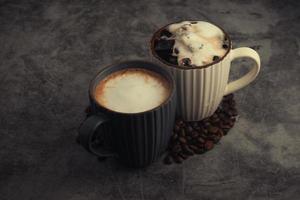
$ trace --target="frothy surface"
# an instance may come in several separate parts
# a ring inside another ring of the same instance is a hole
[[[192,22],[188,21],[184,21],[179,23],[169,25],[167,29],[173,35],[171,39],[175,39],[175,43],[173,49],[173,56],[177,56],[178,63],[181,63],[184,58],[189,58],[191,62],[191,65],[201,66],[213,62],[214,56],[221,57],[226,53],[226,49],[223,48],[224,34],[218,27],[214,25],[207,22],[201,21],[194,21]]]
[[[100,82],[96,88],[95,92],[95,96],[98,103],[107,108],[114,111],[125,113],[136,113],[145,111],[150,110],[158,106],[164,102],[168,98],[170,94],[170,88],[169,84],[165,78],[158,74],[149,70],[134,68],[129,69],[121,70],[113,73]]]

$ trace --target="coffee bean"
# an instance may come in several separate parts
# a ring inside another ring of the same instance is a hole
[[[234,108],[230,110],[229,111],[229,115],[233,116],[237,116],[238,114],[237,110]]]
[[[196,154],[203,154],[205,151],[205,149],[203,148],[199,148],[193,152]]]
[[[211,126],[208,128],[208,132],[212,134],[216,134],[218,132],[218,128],[213,126]]]
[[[218,119],[219,118],[217,114],[215,113],[210,117],[213,119]]]
[[[172,156],[168,155],[164,158],[163,162],[164,160],[164,163],[168,165],[172,163],[171,157]]]
[[[213,122],[211,123],[215,125],[221,120],[218,118],[214,119],[213,118],[211,122]]]
[[[228,47],[228,45],[227,44],[223,44],[222,48],[223,47],[225,49],[229,48]]]
[[[206,140],[203,142],[199,142],[194,145],[197,146],[199,148],[205,148],[205,144]]]
[[[195,145],[199,143],[197,139],[199,138],[193,138],[187,143],[190,145]]]
[[[184,160],[186,160],[189,156],[183,153],[179,153],[179,156]]]
[[[191,64],[191,62],[190,58],[183,58],[180,62],[179,64],[182,66],[187,66]]]
[[[197,141],[200,143],[205,143],[205,139],[201,138],[203,137],[198,137]]]
[[[198,22],[196,20],[195,22],[191,22],[191,24],[197,24]]]
[[[175,47],[174,52],[175,54],[179,54],[179,50],[176,48]]]
[[[209,140],[208,139],[205,143],[205,149],[207,150],[211,150],[212,149],[214,145],[213,141]]]
[[[185,137],[186,135],[185,130],[183,129],[181,129],[179,133],[179,134],[181,137]]]
[[[187,143],[187,141],[184,137],[180,137],[179,139],[180,143],[185,144]]]
[[[186,129],[188,133],[191,133],[193,130],[194,129],[190,126],[187,126]]]
[[[220,119],[222,120],[226,119],[226,115],[224,113],[220,113],[219,116]]]
[[[219,135],[212,135],[210,138],[215,144],[219,142],[221,138]]]
[[[218,56],[213,56],[213,61],[215,61],[219,60],[220,57]]]
[[[174,128],[174,130],[177,134],[180,130],[180,129],[179,125],[175,125]]]
[[[209,134],[207,129],[203,129],[202,132],[203,134],[201,135],[205,136]]]
[[[186,136],[186,138],[188,141],[192,140],[192,137],[190,136]]]
[[[197,138],[199,136],[198,132],[194,131],[191,133],[191,137],[193,138]]]
[[[181,146],[179,145],[174,145],[171,151],[177,153],[181,151]]]
[[[202,127],[200,126],[196,126],[198,127],[194,127],[195,130],[200,131],[202,130]]]
[[[220,127],[223,129],[229,129],[232,128],[228,125],[221,123]]]
[[[196,122],[192,122],[191,125],[195,130],[198,126],[198,123]]]
[[[189,155],[193,155],[194,153],[187,145],[183,145],[185,146],[182,146],[182,149],[185,154]]]
[[[218,134],[216,134],[220,137],[224,136],[224,133],[222,129],[219,129]]]
[[[233,100],[232,99],[229,103],[229,104],[231,107],[235,107],[236,106],[236,102]]]
[[[231,119],[230,122],[227,124],[232,128],[234,125],[234,123]]]
[[[206,128],[210,126],[211,124],[211,123],[207,121],[207,122],[204,123],[204,127]]]
[[[172,33],[165,29],[163,31],[162,29],[160,36],[163,37],[161,36],[171,37],[172,35]]]
[[[181,127],[185,127],[185,124],[183,120],[179,120],[175,123]]]
[[[177,154],[172,154],[172,157],[175,163],[179,164],[182,163],[183,159]]]
[[[194,151],[198,149],[198,147],[193,145],[188,145],[189,148]]]

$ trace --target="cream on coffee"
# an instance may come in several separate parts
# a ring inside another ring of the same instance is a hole
[[[167,29],[172,35],[170,39],[175,40],[175,43],[173,47],[173,53],[172,55],[177,57],[178,64],[181,65],[185,60],[183,59],[188,59],[188,65],[194,65],[199,66],[203,65],[208,64],[221,57],[225,54],[228,46],[224,46],[223,42],[225,40],[223,31],[216,26],[207,22],[201,21],[183,21],[183,22],[172,24],[167,27]]]
[[[158,106],[164,102],[168,98],[170,94],[170,86],[167,80],[163,77],[157,73],[145,69],[135,68],[129,68],[112,73],[103,80],[98,84],[95,90],[95,97],[98,103],[107,108],[114,111],[125,113],[136,113],[145,111],[150,110]]]

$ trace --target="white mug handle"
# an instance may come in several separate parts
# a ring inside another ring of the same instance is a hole
[[[233,49],[231,53],[231,62],[235,59],[239,58],[246,57],[253,59],[255,62],[255,63],[252,67],[249,72],[240,78],[236,80],[231,82],[226,86],[224,95],[226,95],[234,92],[244,87],[250,83],[255,79],[258,74],[260,70],[260,58],[257,52],[254,50],[250,48],[246,47],[240,47],[242,48]]]

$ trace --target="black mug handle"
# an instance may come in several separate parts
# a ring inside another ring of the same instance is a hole
[[[83,146],[87,151],[97,156],[102,157],[109,157],[116,156],[116,154],[112,152],[111,151],[98,146],[96,151],[94,148],[92,144],[93,144],[93,139],[95,136],[96,130],[105,123],[110,120],[109,118],[104,115],[96,114],[91,116],[90,116],[80,125],[79,130],[79,134],[77,138],[77,142]],[[103,132],[99,132],[99,134],[104,134]]]

